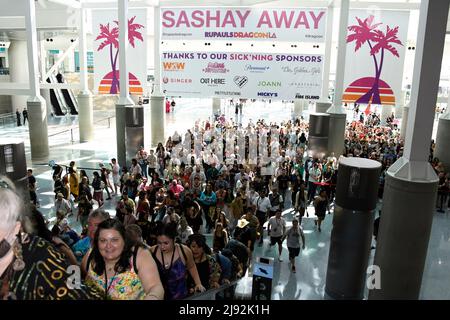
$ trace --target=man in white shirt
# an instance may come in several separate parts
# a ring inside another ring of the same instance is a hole
[[[118,194],[117,188],[120,187],[120,167],[118,164],[116,159],[112,157],[111,162],[111,168],[113,180],[114,188],[114,195]]]
[[[190,178],[190,185],[194,185],[193,184],[195,177],[198,177],[202,184],[206,182],[206,177],[204,173],[205,172],[201,172],[201,168],[200,165],[196,165],[195,170],[191,175]]]
[[[59,211],[65,215],[71,213],[72,211],[71,206],[68,200],[64,199],[64,197],[62,193],[58,193],[57,195],[57,199],[55,201],[55,205],[54,203],[55,209],[55,213]]]
[[[308,203],[312,202],[314,199],[317,187],[318,186],[314,183],[321,182],[319,181],[320,177],[320,173],[321,174],[317,163],[315,163],[309,171],[308,188]]]
[[[153,149],[151,149],[149,154],[147,158],[148,168],[148,174],[151,179],[153,177],[153,173],[156,172],[157,166],[157,159]]]
[[[265,190],[264,190],[260,192],[260,196],[255,197],[253,204],[256,208],[256,216],[258,219],[260,224],[259,225],[259,229],[258,231],[260,234],[259,246],[263,244],[263,226],[266,221],[269,214],[269,210],[271,209],[271,204],[269,199]]]
[[[268,222],[268,232],[270,236],[270,244],[271,248],[276,242],[278,245],[278,261],[282,262],[281,256],[282,250],[282,239],[284,235],[286,232],[286,222],[284,218],[282,218],[281,214],[282,214],[281,210],[278,210],[275,215],[276,216],[271,217]]]

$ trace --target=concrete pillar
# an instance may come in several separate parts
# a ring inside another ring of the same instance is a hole
[[[155,52],[154,57],[154,65],[155,69],[154,73],[155,83],[153,94],[150,99],[151,127],[151,145],[156,147],[159,142],[165,143],[165,100],[160,90],[161,67],[160,50],[160,15],[161,13],[160,6],[155,6],[154,9],[154,48]]]
[[[328,147],[329,125],[329,115],[324,113],[312,113],[309,118],[309,124],[308,147],[308,153],[312,156],[321,158],[327,153]]]
[[[122,166],[126,164],[126,154],[125,131],[125,109],[128,105],[126,104],[124,105],[119,103],[115,105],[116,123],[116,133],[117,155],[117,160],[119,165]]]
[[[450,108],[447,107],[446,112],[439,119],[436,138],[436,145],[434,155],[436,157],[443,163],[447,172],[449,172],[450,168]]]
[[[385,126],[387,123],[386,119],[391,116],[393,108],[393,106],[389,105],[382,105],[381,108],[381,125]]]
[[[50,97],[50,90],[48,89],[41,89],[40,92],[40,94],[45,101],[46,105],[47,115],[47,117],[51,116],[53,112],[53,108],[52,107]]]
[[[404,140],[405,139],[407,124],[408,124],[409,106],[409,104],[402,107],[402,120],[400,130],[400,138]]]
[[[151,127],[151,146],[156,147],[159,142],[165,143],[165,114],[164,97],[160,96],[153,96],[150,98],[151,108],[151,120],[152,118]]]
[[[25,84],[29,82],[29,70],[27,60],[27,41],[19,41],[13,40],[8,51],[9,57],[10,81],[13,82]],[[27,96],[12,95],[11,100],[12,104],[10,112],[15,112],[18,107],[20,113],[27,104]]]
[[[304,112],[305,101],[303,100],[295,99],[294,102],[294,114],[297,118],[298,117],[302,116],[303,110]]]
[[[347,41],[346,43],[349,11],[349,0],[341,0],[340,16],[339,21],[339,31],[338,44],[337,63],[336,72],[335,93],[333,103],[336,107],[342,107],[342,100],[344,81],[345,65],[346,53]]]
[[[219,98],[213,98],[212,101],[212,112],[213,118],[214,120],[214,115],[220,115],[221,111],[221,99]]]
[[[331,103],[325,102],[316,102],[315,105],[315,111],[318,113],[326,113],[329,108],[331,107]]]
[[[78,109],[79,115],[78,113],[79,129],[79,136],[80,142],[88,142],[94,140],[93,110],[93,99],[92,95],[88,92],[80,92],[77,97],[78,105]]]
[[[118,9],[119,31],[119,67],[120,73],[119,77],[120,87],[120,95],[118,103],[116,105],[116,128],[117,150],[117,159],[120,166],[126,164],[126,153],[125,130],[126,122],[125,124],[126,110],[124,108],[135,105],[129,96],[128,75],[128,70],[126,61],[128,44],[128,0],[119,0]]]
[[[327,22],[325,40],[325,53],[323,69],[322,90],[321,99],[324,101],[328,101],[329,89],[329,77],[330,73],[331,53],[332,44],[333,24],[333,14],[334,10],[333,3],[335,2],[330,2],[327,12]]]
[[[43,160],[47,158],[49,154],[48,132],[47,119],[47,110],[45,100],[40,96],[38,62],[38,52],[37,39],[36,22],[35,1],[27,1],[25,7],[25,20],[27,43],[28,78],[28,80],[30,91],[30,95],[27,100],[27,106],[29,117],[29,131],[31,150],[31,158],[34,160]]]
[[[78,107],[79,135],[80,142],[85,142],[92,141],[94,137],[93,132],[94,132],[93,117],[93,102],[92,95],[88,88],[87,52],[86,35],[87,22],[86,19],[86,9],[80,9],[81,11],[80,17],[79,48],[80,74],[80,78],[81,90],[77,98],[78,102]]]
[[[343,158],[340,162],[337,182],[336,203],[333,218],[333,228],[331,234],[330,246],[325,291],[327,295],[334,299],[363,299],[366,281],[365,280],[372,238],[374,215],[378,198],[379,177],[381,170],[381,163],[372,160],[359,158]]]
[[[430,143],[432,135],[435,111],[443,53],[450,0],[437,1],[423,0],[421,2],[410,106],[405,142],[404,155],[389,168],[386,175],[382,214],[380,222],[377,245],[374,261],[374,265],[378,266],[381,273],[379,287],[369,291],[369,299],[381,299],[385,300],[400,299],[419,299],[420,291],[435,206],[438,178],[428,160]]]
[[[39,96],[34,97],[29,97],[27,102],[27,106],[29,122],[29,131],[31,150],[32,160],[45,160],[49,155],[48,131],[47,124],[47,112],[45,100]]]
[[[403,112],[402,107],[406,105],[406,90],[402,90],[402,100],[397,103],[394,109],[394,114],[396,119],[398,119],[402,118],[402,114]]]

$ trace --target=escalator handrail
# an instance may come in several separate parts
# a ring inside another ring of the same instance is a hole
[[[216,295],[216,294],[221,292],[238,284],[238,282],[243,278],[240,278],[233,281],[228,284],[224,284],[217,288],[213,288],[202,292],[195,293],[185,298],[184,300],[201,300],[201,298],[207,296],[212,295]]]

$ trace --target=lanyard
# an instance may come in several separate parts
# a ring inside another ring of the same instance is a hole
[[[110,284],[108,286],[108,281],[106,267],[105,265],[105,286],[104,284],[105,290],[105,295],[104,299],[107,300],[109,291],[112,285],[113,281],[117,274],[117,271],[115,271],[115,273],[111,280]]]

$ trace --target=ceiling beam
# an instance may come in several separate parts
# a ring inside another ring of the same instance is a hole
[[[350,8],[353,9],[371,9],[378,8],[381,10],[389,9],[392,10],[419,10],[420,8],[420,3],[400,2],[368,2],[354,1],[350,1]]]

